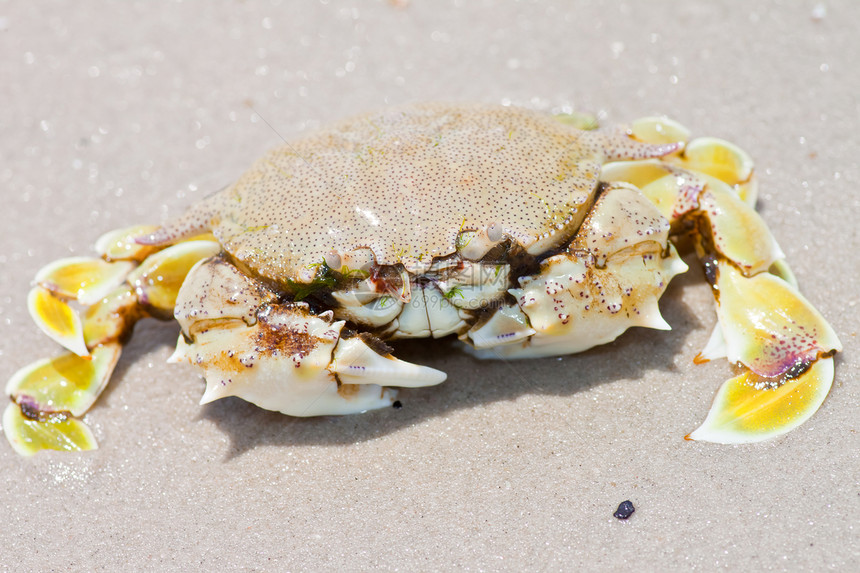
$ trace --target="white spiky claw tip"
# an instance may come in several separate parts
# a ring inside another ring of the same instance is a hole
[[[419,387],[435,385],[443,382],[447,376],[444,372],[428,367],[414,364],[400,360],[390,355],[384,356],[372,349],[360,337],[356,337],[339,341],[329,370],[336,373],[343,383],[356,384],[376,383],[402,387]]]

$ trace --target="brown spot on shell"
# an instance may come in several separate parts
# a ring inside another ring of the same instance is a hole
[[[259,353],[274,356],[292,356],[299,360],[311,353],[319,344],[328,341],[295,327],[282,324],[275,324],[268,319],[269,314],[268,309],[263,309],[258,315],[258,327],[254,337],[256,346],[255,350]],[[310,313],[302,307],[286,304],[293,313]]]
[[[354,384],[345,384],[339,383],[337,389],[339,395],[344,398],[348,398],[358,393],[361,387],[360,385]]]

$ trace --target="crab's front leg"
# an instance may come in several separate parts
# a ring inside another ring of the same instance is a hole
[[[90,429],[80,418],[92,406],[107,384],[120,355],[122,343],[130,334],[135,322],[144,317],[171,318],[176,296],[188,270],[198,261],[220,251],[219,243],[209,240],[190,240],[161,250],[136,244],[132,238],[152,228],[139,227],[106,234],[95,246],[102,258],[76,257],[57,261],[40,270],[28,298],[30,314],[41,330],[70,351],[56,357],[38,361],[15,372],[5,388],[12,401],[3,414],[4,433],[15,450],[23,456],[45,449],[73,451],[95,449],[97,445]]]
[[[371,335],[349,331],[343,321],[335,321],[331,311],[316,313],[305,303],[285,301],[260,282],[241,273],[223,257],[217,256],[202,262],[191,270],[179,294],[175,314],[182,330],[172,361],[187,361],[203,368],[207,384],[201,403],[207,403],[226,396],[236,396],[267,409],[295,416],[308,416],[355,413],[390,406],[397,392],[385,386],[417,387],[439,384],[447,378],[443,372],[399,360],[391,356],[391,349]]]
[[[707,346],[697,358],[698,362],[724,357],[741,369],[739,375],[722,384],[704,424],[687,437],[691,439],[725,443],[755,442],[785,433],[805,422],[821,405],[831,386],[834,376],[832,355],[843,348],[834,331],[816,309],[798,292],[795,280],[777,244],[761,217],[753,210],[756,186],[750,157],[734,145],[714,138],[702,138],[688,143],[684,152],[655,161],[616,163],[604,166],[604,180],[633,182],[659,207],[678,233],[691,233],[716,299],[718,324]],[[638,121],[639,135],[644,140],[664,141],[665,136],[686,142],[686,131],[672,122],[656,119]]]

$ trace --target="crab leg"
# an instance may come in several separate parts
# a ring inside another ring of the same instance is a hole
[[[105,234],[97,243],[97,250],[103,258],[68,258],[49,264],[38,273],[28,300],[30,313],[37,325],[52,338],[70,351],[53,358],[38,361],[19,370],[7,383],[6,392],[12,399],[3,416],[4,434],[20,455],[31,455],[40,450],[89,450],[98,447],[90,429],[81,419],[105,388],[121,353],[121,341],[129,335],[136,321],[147,316],[166,318],[171,315],[179,287],[191,266],[202,258],[208,257],[220,250],[218,243],[205,240],[189,241],[162,249],[134,244],[133,237],[143,232],[151,232],[151,227],[137,227]]]
[[[793,276],[778,245],[761,217],[753,209],[756,188],[752,164],[747,154],[732,144],[711,137],[689,141],[684,152],[656,161],[607,164],[604,168],[603,180],[632,182],[667,215],[674,229],[691,233],[715,295],[719,323],[697,362],[724,357],[741,369],[741,373],[723,384],[703,425],[689,435],[688,439],[725,443],[756,442],[786,433],[803,423],[820,407],[833,381],[832,355],[843,347],[830,325],[798,291]],[[641,120],[639,137],[650,140],[660,119]]]
[[[186,361],[203,368],[207,384],[201,404],[228,396],[237,396],[264,408],[295,416],[307,416],[354,413],[390,406],[396,394],[389,386],[417,387],[439,384],[447,377],[443,372],[397,360],[382,342],[370,335],[348,332],[342,320],[336,322],[331,311],[316,314],[306,303],[281,302],[276,294],[261,283],[239,272],[232,264],[218,256],[203,261],[191,270],[179,294],[175,314],[182,330],[172,362]]]

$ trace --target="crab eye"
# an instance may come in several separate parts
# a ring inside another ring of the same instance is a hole
[[[342,268],[342,261],[340,256],[336,251],[331,251],[324,256],[324,260],[326,265],[331,269],[336,271]]]
[[[490,241],[495,243],[501,241],[504,237],[504,230],[500,224],[496,223],[492,223],[487,229],[487,235]]]

